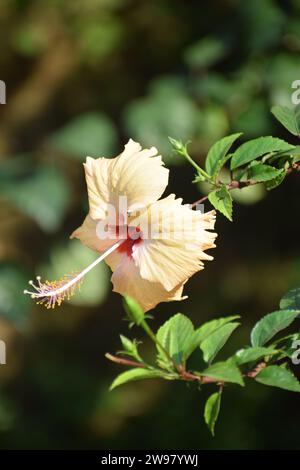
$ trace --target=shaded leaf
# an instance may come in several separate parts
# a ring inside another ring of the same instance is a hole
[[[298,354],[297,351],[298,343],[297,343],[300,339],[300,332],[298,332],[279,339],[274,344],[270,345],[276,348],[280,349],[280,351],[277,358],[275,359],[279,360],[287,357],[291,359],[293,359],[294,354]]]
[[[294,135],[299,136],[300,134],[300,107],[296,107],[292,109],[282,106],[274,106],[270,109],[272,113],[276,118],[288,131]]]
[[[297,379],[291,372],[283,366],[273,365],[265,368],[256,376],[255,380],[260,383],[267,385],[281,388],[289,391],[300,392],[300,384]]]
[[[0,297],[1,301],[0,316],[4,317],[12,324],[16,326],[21,327],[25,325],[27,319],[27,315],[31,306],[30,297],[23,295],[23,290],[28,284],[28,278],[21,268],[13,264],[4,263],[0,265]]]
[[[68,182],[61,172],[54,168],[44,167],[35,172],[27,177],[20,180],[8,182],[9,184],[1,186],[1,191],[7,199],[11,202],[21,211],[33,219],[43,229],[48,232],[53,232],[57,230],[60,225],[68,207],[70,199],[70,190]]]
[[[184,160],[173,152],[170,152],[170,147],[166,136],[170,135],[179,140],[185,142],[194,136],[198,128],[198,109],[188,95],[181,81],[173,77],[163,77],[152,82],[150,90],[146,97],[139,98],[132,102],[125,108],[124,117],[124,123],[127,133],[146,147],[156,146],[163,156],[164,161],[174,164],[180,163],[184,163]]]
[[[262,346],[270,340],[274,336],[280,331],[289,326],[295,319],[299,315],[300,311],[284,310],[279,310],[281,311],[276,311],[265,316],[259,321],[255,325],[251,332],[251,342],[253,347]]]
[[[91,112],[77,117],[72,120],[61,129],[55,132],[48,141],[52,148],[74,156],[82,160],[87,156],[97,157],[100,155],[104,156],[111,155],[115,149],[117,138],[117,131],[112,121],[105,115],[101,113]]]
[[[281,309],[289,310],[287,309],[295,310],[299,310],[300,312],[300,288],[296,288],[289,291],[284,295],[280,301],[280,309]]]
[[[285,178],[287,173],[285,169],[282,169],[280,173],[273,179],[266,182],[265,186],[267,190],[271,190],[276,188],[277,187],[283,182]]]
[[[281,175],[286,173],[284,169],[277,169],[269,165],[264,164],[259,162],[253,162],[250,166],[248,170],[248,178],[253,181],[258,182],[265,182],[283,176]]]
[[[184,58],[188,66],[193,67],[208,67],[214,64],[220,60],[224,55],[226,51],[226,47],[222,41],[214,37],[206,37],[191,46],[185,51]]]

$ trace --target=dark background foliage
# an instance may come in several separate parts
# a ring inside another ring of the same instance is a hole
[[[2,0],[0,6],[0,78],[7,84],[7,104],[0,107],[0,338],[7,342],[7,365],[0,366],[0,447],[4,449],[77,448],[238,449],[299,448],[299,399],[297,395],[251,383],[245,389],[227,387],[215,439],[211,438],[201,418],[205,399],[210,389],[199,393],[195,386],[157,381],[130,384],[108,393],[108,385],[121,368],[105,361],[104,352],[119,350],[118,334],[139,335],[137,331],[128,332],[120,296],[111,293],[108,271],[103,264],[90,274],[80,293],[71,302],[54,311],[46,311],[21,294],[28,280],[38,273],[53,279],[85,266],[96,256],[76,241],[68,242],[68,236],[81,222],[87,210],[87,199],[82,164],[86,156],[112,156],[117,154],[129,137],[159,148],[171,170],[169,192],[173,191],[187,202],[195,201],[205,189],[192,185],[193,170],[171,152],[167,136],[192,141],[190,148],[194,158],[201,163],[211,143],[230,132],[243,131],[247,138],[270,134],[295,141],[282,130],[268,111],[272,104],[290,105],[291,83],[299,78],[300,24],[300,1],[251,0],[212,0],[208,2],[176,0],[44,0]],[[196,325],[217,316],[242,314],[243,326],[232,337],[232,349],[247,342],[251,325],[262,315],[277,308],[279,299],[285,291],[300,284],[299,219],[299,176],[293,174],[280,188],[267,195],[261,187],[246,189],[237,195],[233,225],[220,216],[217,221],[218,247],[214,251],[215,260],[189,282],[186,288],[189,299],[181,303],[162,304],[154,312],[153,328],[157,327],[172,314],[180,311],[191,317]],[[150,349],[149,341],[145,338],[144,349]]]

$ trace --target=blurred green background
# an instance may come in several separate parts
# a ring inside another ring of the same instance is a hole
[[[86,266],[96,255],[67,237],[82,221],[88,207],[82,164],[86,156],[115,156],[130,136],[147,146],[156,145],[171,169],[169,192],[174,191],[188,203],[200,198],[201,189],[191,184],[193,170],[172,153],[167,136],[193,141],[189,150],[200,163],[212,143],[229,132],[244,131],[246,138],[270,134],[294,141],[272,118],[268,108],[275,104],[290,105],[291,83],[300,77],[300,2],[267,0],[212,0],[208,2],[177,0],[0,0],[0,78],[7,84],[7,104],[0,107],[0,338],[7,342],[7,365],[0,366],[0,449],[57,449],[61,448],[132,449],[229,449],[300,448],[299,435],[300,406],[298,395],[250,383],[245,389],[230,387],[225,395],[215,439],[211,438],[202,420],[204,402],[211,388],[200,394],[196,387],[157,381],[130,384],[108,393],[109,383],[122,368],[105,360],[104,353],[119,350],[118,334],[141,335],[137,330],[128,331],[120,296],[111,292],[110,273],[102,264],[86,279],[81,292],[69,304],[48,312],[21,294],[28,280],[38,273],[51,279]],[[220,216],[217,221],[218,247],[214,251],[215,260],[189,282],[186,288],[189,299],[181,303],[162,304],[155,310],[152,324],[155,329],[172,314],[180,311],[190,316],[196,325],[217,316],[242,314],[243,325],[232,339],[232,350],[247,342],[251,325],[262,315],[277,308],[279,298],[290,288],[300,285],[299,218],[299,177],[293,175],[268,197],[260,187],[239,194],[240,204],[236,205],[233,225]],[[145,337],[144,349],[151,346]]]

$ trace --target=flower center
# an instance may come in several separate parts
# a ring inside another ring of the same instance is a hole
[[[127,227],[127,237],[125,241],[116,249],[120,253],[126,253],[130,258],[132,255],[134,246],[142,242],[142,236],[143,234],[139,227],[129,227],[131,226]],[[119,227],[116,227],[117,231],[118,234],[119,231]]]

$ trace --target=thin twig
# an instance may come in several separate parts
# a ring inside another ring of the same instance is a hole
[[[252,370],[247,373],[246,376],[251,378],[255,378],[267,365],[265,362],[261,362]]]
[[[230,191],[236,189],[242,189],[246,187],[253,186],[259,184],[259,182],[249,180],[245,181],[242,182],[233,180],[228,185],[227,183],[226,188]],[[300,165],[296,163],[295,163],[287,170],[286,174],[288,175],[291,174],[294,170],[298,172],[300,172]],[[204,196],[198,200],[191,204],[191,207],[194,207],[205,202],[208,198],[208,194]]]
[[[109,360],[118,364],[132,367],[136,367],[145,368],[145,364],[127,359],[125,358],[112,355],[110,353],[106,353],[105,356]]]
[[[177,365],[176,369],[181,379],[188,382],[195,381],[199,382],[201,384],[210,384],[214,383],[220,385],[223,389],[225,382],[219,379],[203,375],[197,375],[191,372],[185,370],[183,366]],[[143,368],[147,369],[147,364],[129,360],[129,359],[112,355],[106,352],[105,357],[115,363],[126,366]],[[253,378],[253,379],[265,368],[267,364],[265,362],[261,362],[253,369],[245,374],[244,373],[244,377]]]

